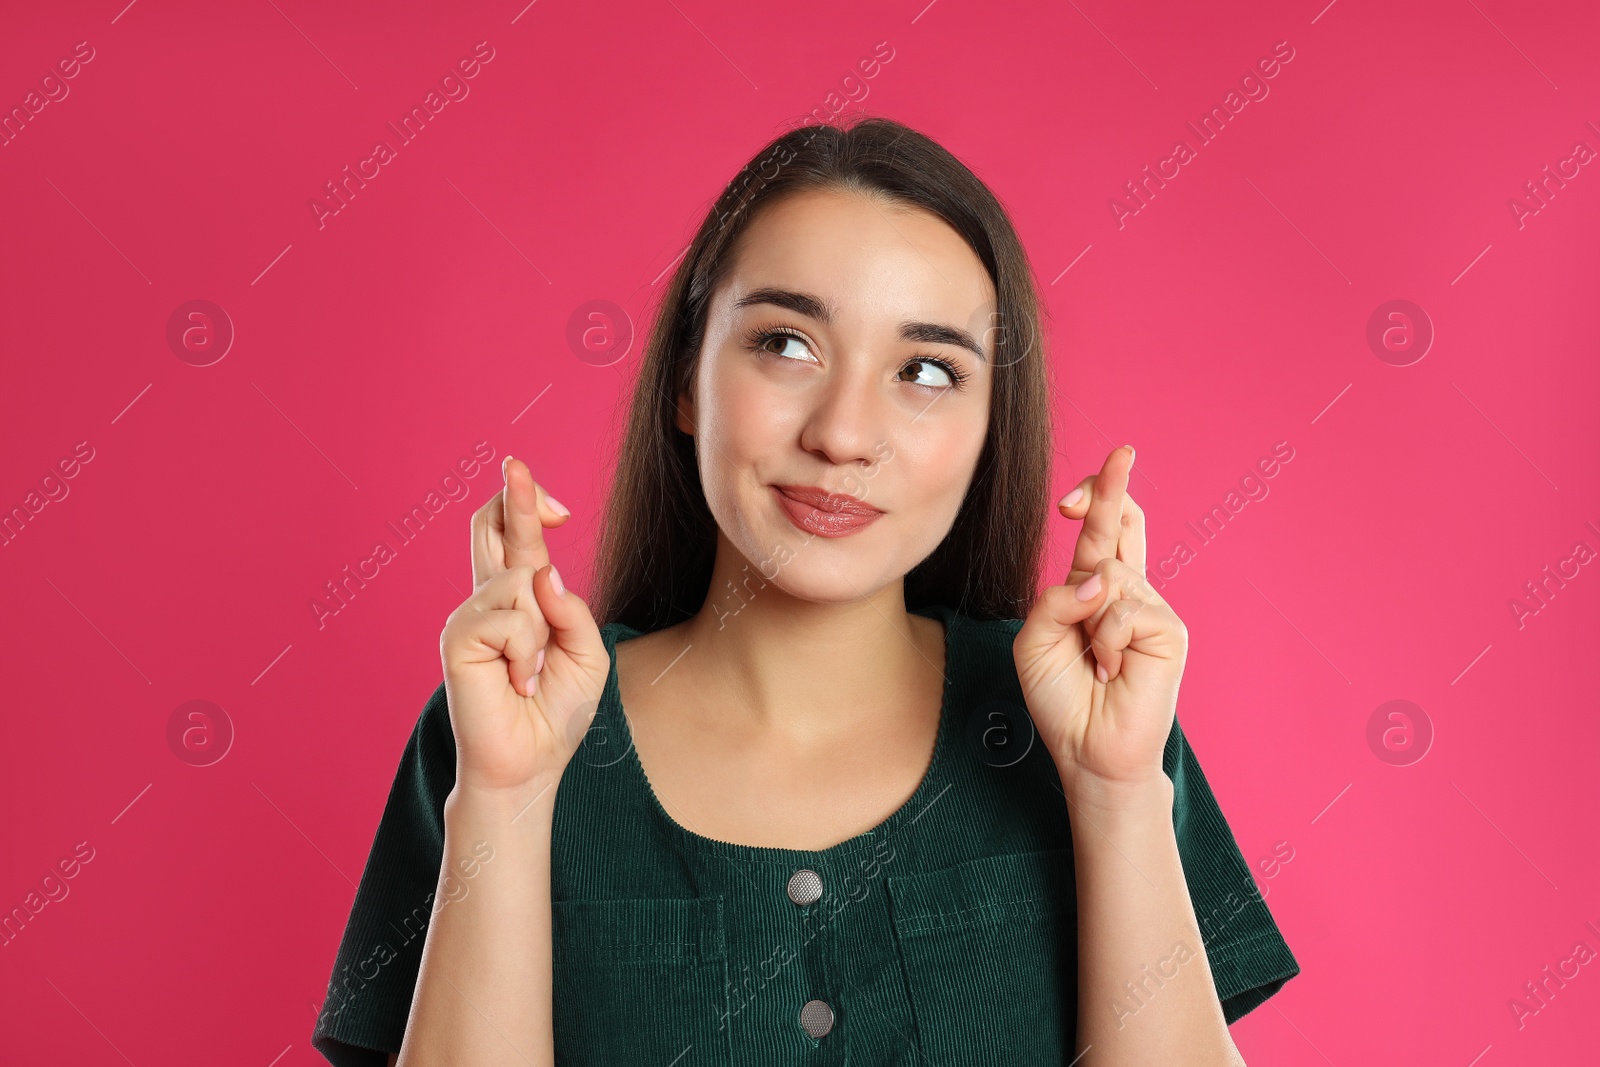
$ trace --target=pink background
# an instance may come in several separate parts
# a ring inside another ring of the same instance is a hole
[[[642,329],[699,217],[742,161],[809,110],[851,103],[926,131],[975,168],[1014,213],[1054,319],[1059,493],[1128,441],[1139,449],[1132,492],[1149,514],[1151,574],[1185,541],[1163,589],[1193,634],[1180,714],[1249,861],[1294,853],[1258,877],[1304,973],[1233,1029],[1251,1064],[1556,1064],[1599,1058],[1600,962],[1586,965],[1520,1026],[1508,1002],[1583,942],[1600,952],[1595,773],[1600,574],[1600,459],[1595,418],[1600,164],[1588,163],[1521,225],[1508,202],[1583,142],[1600,151],[1600,8],[1575,2],[1239,5],[886,3],[752,6],[716,0],[629,4],[215,4],[112,0],[94,5],[11,5],[0,34],[0,105],[9,113],[82,40],[95,54],[0,152],[4,216],[0,510],[60,493],[0,544],[7,677],[0,910],[18,906],[80,841],[95,855],[0,953],[7,1062],[320,1065],[308,1037],[400,750],[439,674],[438,631],[469,588],[467,525],[507,453],[526,457],[576,518],[550,540],[581,592],[617,414],[639,352],[603,367],[568,347],[568,318],[588,300],[614,300]],[[482,40],[495,51],[468,88],[320,229],[309,203]],[[1295,57],[1123,227],[1108,205],[1283,40]],[[481,443],[494,460],[321,628],[310,604]],[[168,318],[195,298],[217,303],[237,330],[224,359],[194,367],[167,344]],[[1368,318],[1394,298],[1418,304],[1437,334],[1421,361],[1395,367],[1367,345]],[[174,709],[197,698],[224,708],[236,737],[219,763],[189,766],[167,742]],[[1395,766],[1368,744],[1368,718],[1397,698],[1420,706],[1434,737],[1422,760]],[[1191,529],[1281,441],[1294,455],[1211,541]],[[94,455],[67,481],[42,482],[81,441]],[[881,41],[894,53],[870,79],[846,80]],[[1062,564],[1077,527],[1062,520],[1053,551]]]

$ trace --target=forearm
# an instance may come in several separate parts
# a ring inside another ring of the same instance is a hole
[[[553,780],[514,794],[452,791],[444,806],[445,848],[436,907],[427,936],[400,1059],[400,1067],[424,1067],[460,1063],[546,1067],[553,1065],[552,1006],[553,979],[550,889],[551,822],[556,788]],[[492,859],[461,891],[461,861],[479,857],[482,841],[493,847]]]
[[[1111,796],[1098,788],[1068,793],[1076,879],[1078,915],[1078,990],[1077,1053],[1084,1052],[1083,1067],[1158,1063],[1180,1065],[1242,1065],[1220,1007],[1181,864],[1172,819],[1172,784],[1164,775],[1153,785]]]

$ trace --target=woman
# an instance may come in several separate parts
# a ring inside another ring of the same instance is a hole
[[[1133,448],[1118,448],[1057,507],[1083,524],[1067,580],[1039,591],[1051,449],[1048,385],[1031,270],[1007,215],[985,185],[936,143],[896,122],[871,118],[848,128],[805,126],[773,141],[722,194],[675,274],[646,349],[602,531],[593,614],[550,562],[541,532],[569,518],[520,459],[504,463],[505,488],[472,519],[473,595],[449,617],[441,637],[444,681],[422,712],[378,830],[313,1040],[333,1064],[617,1064],[1061,1064],[1240,1063],[1226,1027],[1298,972],[1174,717],[1187,643],[1183,622],[1145,580],[1144,516],[1127,492]]]

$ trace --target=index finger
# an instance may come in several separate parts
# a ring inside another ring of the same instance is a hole
[[[502,538],[505,568],[528,564],[539,570],[550,562],[543,534],[544,526],[560,526],[570,515],[569,511],[551,496],[535,481],[527,463],[507,456],[504,466],[505,477]]]
[[[1102,559],[1116,558],[1121,529],[1121,519],[1134,453],[1132,446],[1124,445],[1110,453],[1100,473],[1096,478],[1092,498],[1085,515],[1071,566],[1072,571],[1093,571]]]

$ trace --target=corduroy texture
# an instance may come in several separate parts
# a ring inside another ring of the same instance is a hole
[[[704,838],[675,823],[657,801],[633,749],[616,682],[615,643],[639,634],[621,623],[601,627],[613,666],[595,722],[561,779],[554,809],[552,871],[557,1062],[572,1067],[624,1064],[650,1067],[1050,1065],[1069,1063],[1076,1025],[1076,908],[1069,818],[1054,762],[1032,735],[1010,651],[1021,620],[980,621],[938,605],[919,611],[946,627],[946,684],[933,764],[908,802],[875,829],[820,852],[750,847]],[[403,1037],[443,851],[443,804],[454,783],[454,740],[442,684],[425,705],[401,762],[351,912],[312,1044],[336,1067],[381,1067]],[[1164,751],[1164,769],[1175,785],[1174,822],[1184,872],[1225,1016],[1231,1024],[1299,972],[1177,722]],[[789,878],[802,867],[817,871],[824,885],[821,900],[799,907],[785,893]],[[832,1031],[814,1039],[800,1025],[801,1006],[820,999],[834,1011]]]

